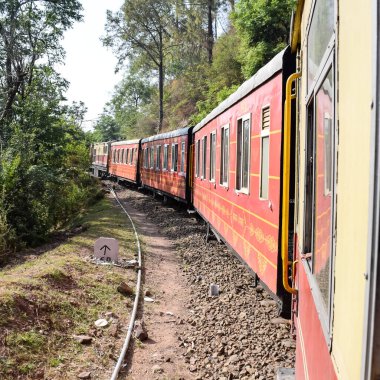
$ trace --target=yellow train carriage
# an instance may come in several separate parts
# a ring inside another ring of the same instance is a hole
[[[299,0],[292,26],[291,46],[298,54],[299,79],[294,82],[297,93],[297,125],[295,158],[297,163],[296,183],[298,207],[295,220],[296,239],[293,290],[297,304],[294,320],[297,333],[296,379],[349,379],[380,379],[380,341],[378,261],[380,179],[379,164],[379,26],[380,22],[378,1]]]

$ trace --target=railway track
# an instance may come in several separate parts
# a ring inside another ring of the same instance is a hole
[[[294,368],[295,350],[295,343],[291,334],[289,321],[277,317],[278,313],[276,303],[261,286],[255,287],[253,277],[248,271],[228,250],[225,246],[215,241],[205,243],[206,228],[203,223],[193,215],[189,216],[184,208],[175,203],[163,206],[160,201],[140,192],[118,187],[118,195],[121,202],[126,201],[134,208],[145,214],[147,219],[159,227],[161,232],[173,242],[182,263],[182,269],[186,277],[189,296],[186,302],[187,313],[185,319],[179,322],[185,325],[184,331],[178,338],[178,345],[191,373],[198,379],[274,379],[279,367]],[[216,297],[209,297],[209,284],[217,284],[220,289],[220,295]]]

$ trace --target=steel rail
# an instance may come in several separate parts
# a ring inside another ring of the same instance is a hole
[[[111,377],[111,380],[117,380],[126,353],[128,349],[134,326],[140,295],[141,284],[142,270],[142,261],[141,248],[139,239],[138,234],[136,230],[135,225],[131,217],[120,201],[115,191],[110,187],[110,191],[115,198],[119,205],[128,217],[131,223],[134,233],[136,239],[138,254],[137,282],[136,286],[135,297],[133,308],[129,324],[127,335],[117,362]]]

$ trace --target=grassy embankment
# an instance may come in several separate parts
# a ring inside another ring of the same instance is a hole
[[[121,256],[132,260],[136,245],[129,221],[117,206],[110,199],[103,199],[89,210],[86,214],[77,218],[74,224],[88,227],[85,231],[69,238],[54,247],[51,245],[32,252],[28,251],[18,256],[19,262],[0,269],[0,379],[35,379],[39,378],[60,379],[74,379],[82,371],[91,371],[91,378],[103,379],[109,377],[122,343],[133,301],[119,294],[116,289],[122,280],[134,287],[136,275],[134,271],[110,266],[98,266],[91,263],[86,259],[92,253],[95,240],[100,236],[113,237],[119,240]],[[85,334],[93,337],[91,344],[86,346],[72,339],[74,334]],[[110,322],[108,327],[101,329],[94,327],[94,321],[105,316]],[[112,322],[111,312],[117,316]]]

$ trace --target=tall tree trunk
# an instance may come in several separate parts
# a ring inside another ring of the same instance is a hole
[[[164,114],[163,106],[164,86],[164,77],[163,46],[163,42],[162,29],[160,29],[159,37],[160,41],[159,60],[159,123],[158,130],[159,134],[162,131]]]
[[[213,0],[208,0],[208,27],[207,40],[208,60],[209,64],[213,63],[212,62],[212,53],[214,40],[213,31],[213,19],[212,15],[213,5]]]

